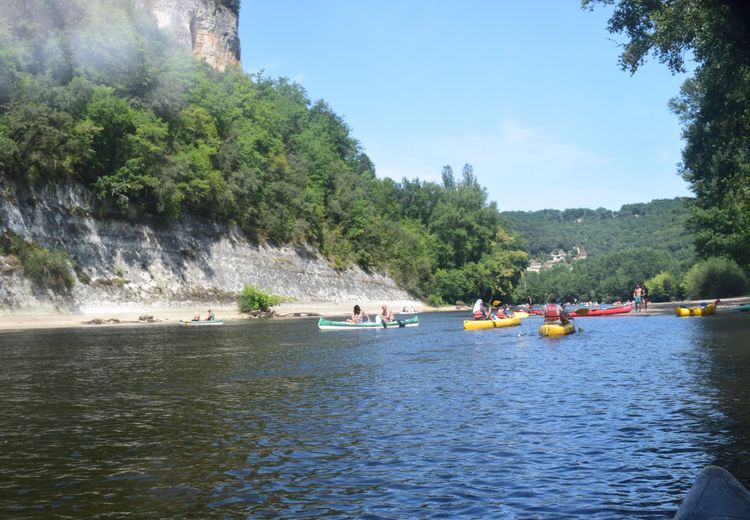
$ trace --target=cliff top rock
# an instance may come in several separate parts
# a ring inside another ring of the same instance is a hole
[[[170,32],[179,44],[199,59],[203,59],[216,70],[223,71],[227,68],[240,68],[240,42],[238,34],[239,4],[236,0],[136,0],[136,5],[149,11],[155,16],[159,27]]]

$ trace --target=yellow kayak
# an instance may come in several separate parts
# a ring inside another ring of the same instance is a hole
[[[525,318],[529,317],[529,313],[525,311],[514,311],[513,313],[514,317]]]
[[[713,301],[714,302],[700,306],[684,307],[676,307],[675,312],[678,317],[691,316],[700,316],[713,315],[716,311],[716,307],[720,300]]]
[[[521,321],[520,317],[516,316],[511,318],[506,318],[486,320],[464,320],[464,330],[474,330],[505,327],[520,325]]]
[[[574,333],[575,331],[575,325],[570,322],[566,324],[554,323],[546,323],[540,326],[539,330],[539,334],[543,336],[561,336]]]

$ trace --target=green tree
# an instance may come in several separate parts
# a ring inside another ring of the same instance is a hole
[[[750,11],[746,3],[737,1],[656,0],[647,2],[636,0],[619,0],[609,21],[609,32],[626,34],[627,40],[620,58],[620,65],[633,74],[651,53],[675,72],[685,71],[686,55],[695,62],[694,74],[684,84],[680,94],[670,105],[682,121],[685,144],[681,173],[696,194],[690,224],[696,235],[697,252],[704,258],[711,256],[727,256],[746,267],[750,265],[750,171],[750,112]],[[596,4],[612,4],[613,0],[581,0],[584,7],[591,8]]]
[[[682,283],[686,297],[690,299],[731,297],[745,294],[750,288],[750,282],[747,276],[735,262],[727,258],[713,257],[697,263],[687,272]]]
[[[649,300],[655,302],[663,302],[681,299],[682,295],[682,291],[680,286],[679,279],[669,272],[663,271],[646,281],[645,285],[649,291]]]

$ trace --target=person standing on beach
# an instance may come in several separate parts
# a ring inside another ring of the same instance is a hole
[[[640,285],[641,284],[636,284],[636,286],[633,293],[633,297],[635,305],[635,309],[637,313],[641,308],[642,296],[642,289]]]
[[[641,297],[642,299],[642,306],[644,311],[647,311],[648,299],[648,288],[644,285],[643,284]]]

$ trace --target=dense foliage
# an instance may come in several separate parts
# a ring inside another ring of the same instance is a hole
[[[623,205],[618,212],[600,208],[595,210],[581,208],[561,210],[548,210],[526,212],[518,211],[501,213],[511,228],[524,238],[529,253],[532,258],[544,260],[555,250],[571,252],[579,248],[585,251],[589,258],[603,255],[629,248],[641,248],[645,247],[669,251],[673,256],[681,261],[691,261],[694,255],[693,235],[686,227],[689,214],[686,198],[657,200],[645,203]]]
[[[553,293],[569,302],[580,301],[597,301],[612,302],[618,300],[630,300],[636,283],[649,285],[653,279],[662,273],[669,273],[677,279],[682,279],[686,266],[675,259],[668,251],[642,247],[625,249],[582,261],[576,261],[571,265],[563,263],[537,273],[527,273],[523,283],[518,286],[514,296],[516,301],[524,301],[529,295],[535,303],[545,302],[548,294]],[[663,299],[679,298],[679,286]]]
[[[73,262],[65,252],[60,250],[50,250],[40,247],[37,243],[24,240],[12,232],[6,231],[0,234],[0,253],[6,257],[6,267],[12,266],[16,258],[19,267],[23,269],[24,274],[40,289],[48,289],[58,293],[63,293],[71,289],[75,280],[73,273]]]
[[[692,208],[691,226],[695,233],[697,252],[701,257],[728,256],[747,270],[750,265],[750,139],[750,4],[743,1],[693,0],[582,0],[582,6],[591,8],[595,4],[616,4],[609,22],[609,32],[624,33],[627,37],[620,60],[623,68],[634,73],[650,53],[656,56],[673,71],[685,71],[686,56],[695,62],[695,73],[684,83],[680,95],[670,104],[683,123],[683,135],[686,141],[681,172],[696,195]]]
[[[278,295],[269,294],[251,285],[247,284],[245,285],[238,301],[238,307],[240,312],[247,313],[254,311],[269,312],[271,307],[280,304],[284,298]]]
[[[374,166],[344,121],[324,101],[311,101],[301,86],[283,78],[249,77],[238,72],[218,73],[176,49],[151,18],[128,2],[71,0],[3,0],[9,4],[0,23],[0,174],[24,183],[81,182],[95,189],[102,217],[171,221],[187,214],[236,224],[252,239],[274,243],[306,243],[320,250],[335,268],[353,265],[387,270],[403,287],[430,301],[446,301],[509,293],[526,265],[526,256],[504,230],[496,205],[487,203],[486,190],[478,184],[470,166],[466,165],[459,180],[447,166],[441,184],[405,179],[400,182],[375,177]]]
[[[696,264],[687,272],[683,281],[683,289],[686,297],[691,299],[706,298],[716,298],[738,296],[745,295],[750,288],[750,281],[746,275],[735,262],[722,257],[712,257]]]

